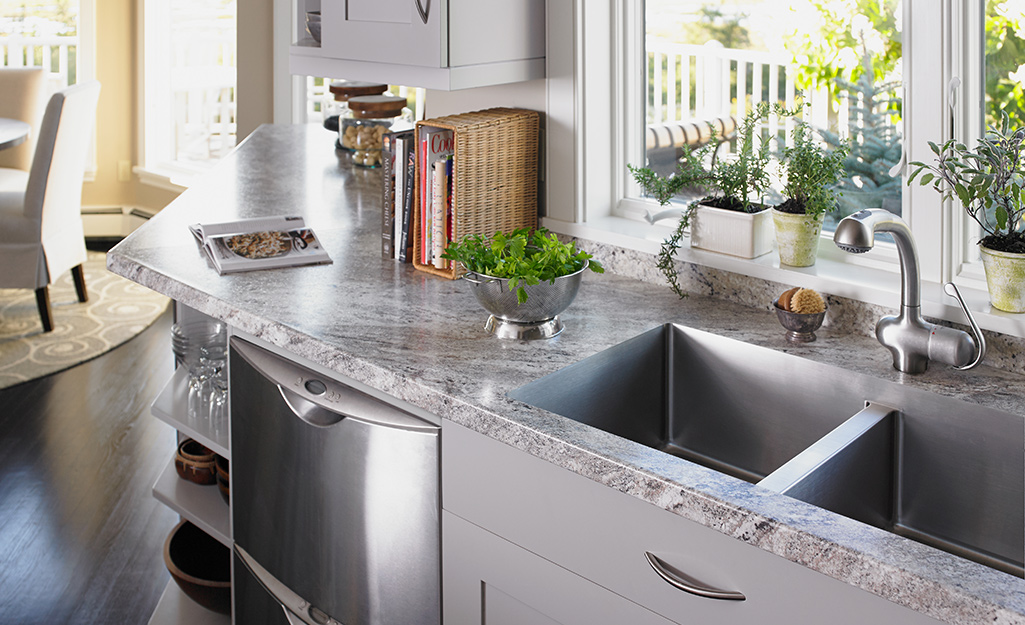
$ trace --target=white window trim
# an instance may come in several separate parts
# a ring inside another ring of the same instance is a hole
[[[641,162],[641,154],[627,154],[628,146],[639,146],[623,123],[642,99],[630,95],[626,50],[643,43],[636,38],[638,20],[643,20],[643,4],[610,0],[577,0],[548,4],[548,117],[546,139],[547,215],[541,223],[552,231],[655,254],[671,229],[660,224],[650,226],[639,219],[636,201],[627,199],[626,161]],[[951,242],[966,228],[961,210],[944,203],[930,187],[904,187],[904,209],[918,245],[922,285],[922,307],[924,315],[964,324],[963,314],[955,301],[941,292],[943,281],[955,280],[981,328],[1025,338],[1025,315],[1014,315],[993,309],[976,265],[964,262],[965,249],[953,255]],[[904,62],[905,81],[929,86],[905,98],[905,143],[908,161],[932,161],[927,140],[944,140],[949,122],[942,106],[955,59],[949,55],[962,52],[943,44],[952,39],[951,30],[967,13],[962,0],[942,0],[942,11],[937,11],[936,0],[905,0],[903,37],[907,51]],[[786,284],[798,284],[832,294],[891,308],[899,306],[900,291],[894,252],[875,250],[859,258],[843,253],[824,240],[817,264],[810,268],[781,267],[775,253],[749,261],[683,247],[678,256],[685,261]],[[934,63],[947,50],[946,63]],[[926,8],[913,13],[914,5]]]

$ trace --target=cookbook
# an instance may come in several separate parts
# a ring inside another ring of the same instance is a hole
[[[306,227],[302,216],[275,216],[277,217],[256,218],[210,224],[194,224],[189,226],[191,232],[197,237],[219,274],[314,264],[323,264],[332,262],[312,230]]]

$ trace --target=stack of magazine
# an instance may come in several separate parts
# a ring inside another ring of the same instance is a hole
[[[194,224],[188,227],[200,242],[219,274],[332,262],[312,230],[306,227],[303,218],[299,216],[278,216],[273,217],[246,219],[235,221],[210,224]]]

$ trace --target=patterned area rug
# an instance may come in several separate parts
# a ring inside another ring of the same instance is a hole
[[[70,271],[49,287],[55,327],[51,333],[43,333],[33,289],[0,289],[0,389],[63,370],[101,355],[135,336],[151,324],[167,307],[169,298],[107,271],[104,253],[90,251],[83,270],[90,300],[84,303],[78,303]]]

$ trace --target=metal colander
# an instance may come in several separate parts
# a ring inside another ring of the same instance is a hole
[[[504,321],[533,324],[550,320],[567,308],[576,296],[583,273],[587,268],[587,262],[583,268],[574,273],[556,278],[553,283],[543,281],[535,285],[523,285],[529,298],[522,304],[517,304],[516,290],[509,291],[509,279],[493,277],[472,272],[465,274],[462,278],[472,284],[472,291],[480,304],[495,317]]]

